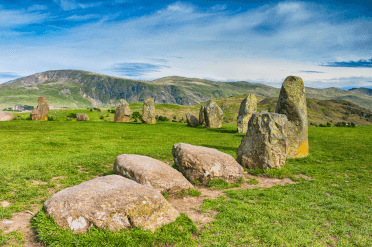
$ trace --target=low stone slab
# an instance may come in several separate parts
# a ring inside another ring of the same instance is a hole
[[[231,155],[221,152],[216,149],[182,143],[178,143],[173,145],[172,151],[175,164],[180,172],[191,182],[197,181],[202,184],[207,185],[210,180],[221,178],[225,180],[232,181],[242,178],[244,173],[243,169]]]
[[[79,113],[77,113],[76,116],[76,121],[89,121],[89,118],[87,114]]]
[[[131,180],[118,175],[103,176],[60,191],[55,194],[45,202],[43,208],[48,216],[52,216],[55,221],[61,228],[74,230],[75,233],[85,233],[87,229],[93,225],[101,229],[109,228],[109,230],[122,229],[127,229],[131,227],[141,227],[153,231],[164,224],[172,222],[180,215],[158,191],[137,183]]]
[[[0,111],[0,121],[10,121],[14,119],[14,115],[13,114],[8,112]]]
[[[240,145],[237,150],[237,160],[243,167],[264,169],[269,168],[281,168],[284,166],[289,148],[289,145],[286,133],[287,133],[290,124],[287,118],[284,114],[280,114],[265,112],[261,112],[257,113],[254,113],[249,121],[247,133],[242,140]]]
[[[135,181],[143,185],[157,190],[160,192],[166,193],[170,195],[179,194],[183,190],[188,190],[190,187],[193,188],[192,184],[178,171],[161,161],[145,156],[128,154],[124,154],[116,157],[113,169],[116,174],[121,175],[125,177]]]
[[[188,112],[186,115],[186,119],[189,126],[192,127],[197,127],[199,126],[199,122],[198,118],[194,115],[192,113]]]

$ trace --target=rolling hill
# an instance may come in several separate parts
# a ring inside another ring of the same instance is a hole
[[[152,81],[133,80],[99,74],[85,71],[75,70],[57,70],[38,73],[30,76],[17,79],[0,85],[0,109],[8,108],[17,104],[37,106],[37,97],[42,96],[47,97],[49,104],[56,107],[81,108],[102,106],[107,107],[114,106],[121,98],[125,99],[129,102],[142,102],[150,97],[154,98],[155,103],[166,103],[184,105],[195,105],[213,98],[226,98],[234,95],[249,94],[253,93],[260,97],[265,98],[278,97],[280,89],[261,84],[251,83],[243,81],[237,82],[218,82],[201,79],[174,76],[162,78]],[[372,96],[350,90],[350,91],[334,88],[322,89],[306,88],[307,97],[323,100],[347,100],[362,107],[372,109]]]

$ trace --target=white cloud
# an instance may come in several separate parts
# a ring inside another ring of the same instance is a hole
[[[35,23],[40,23],[42,22],[49,17],[49,14],[45,13],[25,12],[27,11],[22,10],[18,10],[0,9],[0,27],[11,28],[30,24]]]
[[[66,20],[81,21],[92,19],[94,19],[101,18],[97,15],[93,14],[89,14],[85,15],[73,15],[65,18]]]
[[[46,5],[40,5],[36,4],[34,5],[33,5],[28,8],[27,7],[27,11],[37,11],[49,9],[48,8]]]
[[[103,3],[104,2],[88,3],[86,4],[80,3],[74,0],[53,0],[55,3],[59,5],[62,9],[66,11],[70,10],[74,10],[75,9],[80,8],[84,9],[89,8],[101,6]]]
[[[361,28],[364,22],[352,21],[346,23],[329,21],[329,17],[322,12],[323,16],[306,3],[296,3],[286,2],[273,5],[268,5],[236,14],[224,10],[216,11],[212,8],[208,10],[201,10],[190,4],[177,2],[149,15],[118,22],[114,22],[111,15],[93,23],[83,24],[69,30],[67,34],[46,41],[42,38],[33,40],[35,47],[26,47],[28,52],[9,54],[3,59],[9,63],[0,63],[5,71],[13,71],[14,66],[26,71],[40,72],[52,69],[82,69],[120,77],[117,71],[110,70],[116,63],[135,63],[150,64],[154,62],[153,58],[161,58],[167,60],[167,65],[132,79],[155,79],[166,76],[175,75],[190,77],[208,78],[216,80],[238,80],[258,81],[278,87],[288,75],[298,75],[304,79],[306,86],[318,85],[318,81],[322,87],[335,84],[334,78],[367,78],[371,75],[364,69],[342,69],[317,66],[322,62],[327,62],[369,59],[366,53],[355,49],[356,42],[361,42],[368,34],[368,29]],[[67,19],[74,20],[95,18],[95,15],[72,15]],[[305,71],[321,71],[325,73],[310,73]],[[35,56],[39,60],[33,63]],[[21,57],[18,62],[14,60]],[[332,13],[332,18],[337,14]]]

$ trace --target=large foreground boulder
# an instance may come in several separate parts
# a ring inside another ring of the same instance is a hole
[[[187,124],[192,127],[196,127],[199,126],[199,122],[198,118],[194,115],[192,113],[188,112],[186,115]]]
[[[123,99],[120,99],[120,102],[116,109],[114,119],[115,122],[129,122],[131,117],[131,113],[129,104],[128,103],[128,102]]]
[[[286,115],[291,124],[287,134],[289,145],[288,158],[294,158],[303,157],[307,156],[309,152],[308,139],[308,127],[307,106],[304,83],[300,77],[292,76],[288,76],[285,80],[282,85],[275,112],[277,113]]]
[[[197,181],[202,184],[207,185],[210,180],[221,178],[225,180],[232,181],[242,178],[244,173],[243,169],[231,155],[221,152],[216,149],[182,143],[173,144],[172,152],[175,164],[179,171],[191,182]]]
[[[8,112],[0,111],[0,121],[10,121],[14,119],[14,115],[13,114]]]
[[[179,172],[173,168],[161,161],[154,159],[150,157],[139,155],[124,154],[116,157],[113,169],[116,174],[120,175],[135,181],[145,186],[152,188],[169,195],[173,195],[178,194],[183,190],[187,190],[191,187],[192,189],[193,187],[190,182]]]
[[[89,121],[89,118],[87,114],[79,113],[77,113],[76,116],[76,121]]]
[[[263,112],[258,113],[254,113],[250,119],[248,125],[248,129],[237,150],[237,160],[243,167],[252,168],[258,168],[262,169],[269,168],[282,168],[285,163],[289,146],[286,133],[288,131],[289,123],[286,116],[282,114]]]
[[[48,119],[49,109],[49,105],[45,97],[38,97],[38,105],[36,109],[32,110],[31,115],[30,113],[31,120],[38,120],[47,121]]]
[[[237,129],[238,133],[245,133],[247,132],[249,119],[251,118],[253,112],[256,112],[257,108],[257,99],[255,95],[253,94],[249,94],[241,103],[239,113],[237,119]]]
[[[201,117],[204,121],[205,122],[205,126],[211,128],[221,128],[222,126],[223,116],[223,112],[221,108],[212,100],[209,100],[206,105],[204,105],[201,109]],[[203,108],[203,113],[202,111]]]
[[[148,124],[154,124],[156,123],[155,112],[155,107],[154,100],[153,98],[149,98],[149,99],[145,101],[143,105],[142,118],[142,122]]]
[[[155,190],[118,175],[103,176],[60,191],[55,194],[44,203],[44,210],[48,216],[52,216],[56,223],[62,228],[74,230],[75,233],[85,233],[87,229],[93,225],[101,229],[109,228],[109,230],[122,229],[127,229],[131,227],[141,227],[153,231],[164,224],[172,222],[177,218],[179,214],[165,199],[159,192]]]

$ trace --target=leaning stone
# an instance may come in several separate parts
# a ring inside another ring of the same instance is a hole
[[[199,125],[204,126],[205,126],[205,121],[204,110],[204,106],[201,106],[199,113]]]
[[[38,120],[47,121],[48,119],[49,109],[49,105],[45,97],[39,97],[38,100],[38,105],[36,109],[32,110],[31,115],[30,113],[31,120]]]
[[[194,115],[192,113],[188,112],[186,115],[186,119],[189,126],[194,127],[195,127],[199,126],[199,122],[198,118]]]
[[[180,215],[165,199],[159,192],[118,175],[110,175],[103,177],[99,177],[72,187],[64,189],[58,192],[45,202],[43,208],[47,215],[52,217],[59,226],[64,229],[70,229],[77,233],[84,233],[93,225],[101,229],[117,230],[128,229],[131,227],[141,227],[153,231],[164,224],[172,222]]]
[[[0,111],[0,121],[10,121],[14,119],[14,115],[13,114],[8,112]]]
[[[144,102],[143,107],[142,118],[142,122],[148,124],[154,124],[156,123],[155,112],[155,106],[153,98],[150,98]]]
[[[223,117],[223,113],[222,109],[213,101],[211,100],[205,105],[204,106],[204,115],[206,127],[213,128],[221,128],[222,126]]]
[[[239,113],[237,119],[237,129],[238,133],[246,133],[248,128],[248,122],[253,112],[256,112],[257,108],[257,99],[255,95],[253,94],[249,94],[241,103]]]
[[[308,127],[307,106],[304,83],[300,77],[292,76],[288,76],[283,83],[277,103],[275,113],[285,114],[291,124],[287,134],[289,145],[288,158],[294,158],[303,157],[307,156],[309,152],[308,139]]]
[[[76,116],[76,121],[89,121],[89,118],[87,114],[79,113],[77,113]]]
[[[191,187],[192,189],[193,187],[190,182],[179,172],[165,163],[147,156],[138,155],[122,154],[124,155],[117,156],[114,165],[113,169],[116,174],[120,175],[135,181],[145,186],[152,188],[169,195],[173,195],[178,194],[183,190],[187,190]]]
[[[248,125],[248,129],[237,150],[237,159],[238,163],[247,168],[258,168],[262,169],[269,168],[282,168],[284,165],[286,160],[288,148],[288,142],[286,132],[288,130],[289,124],[286,116],[282,114],[263,112],[254,113],[250,119]]]
[[[115,112],[114,121],[117,122],[129,122],[131,117],[131,113],[129,104],[128,103],[128,102],[123,99],[120,99],[120,103],[117,107]]]
[[[202,184],[207,185],[210,180],[221,178],[225,180],[232,181],[242,178],[244,170],[231,155],[221,152],[216,149],[182,143],[173,144],[172,152],[175,164],[179,171],[191,182],[197,181]]]

